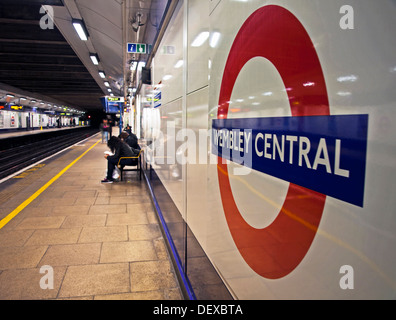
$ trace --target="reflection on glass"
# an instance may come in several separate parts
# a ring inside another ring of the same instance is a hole
[[[191,45],[193,47],[198,47],[202,46],[209,37],[209,33],[208,31],[204,31],[199,34],[198,35],[193,41]]]

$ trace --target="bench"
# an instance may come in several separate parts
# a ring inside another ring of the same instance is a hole
[[[123,181],[123,173],[126,171],[135,171],[139,173],[139,178],[141,181],[142,175],[142,169],[141,158],[143,151],[144,150],[140,150],[138,156],[134,157],[121,157],[117,165],[120,171],[120,181]],[[137,159],[137,165],[132,166],[130,165],[120,165],[120,163],[122,159]],[[135,167],[133,168],[125,169],[125,167]]]

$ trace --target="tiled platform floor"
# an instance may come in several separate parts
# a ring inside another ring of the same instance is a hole
[[[170,299],[174,300],[183,299],[144,181],[139,181],[135,173],[130,173],[130,181],[111,184],[101,184],[100,180],[105,177],[107,163],[102,154],[107,148],[106,144],[99,143],[34,200],[12,220],[0,230],[0,299],[151,299],[155,300]],[[101,139],[98,135],[78,146],[74,146],[68,151],[43,164],[19,178],[13,179],[0,185],[0,220],[6,216],[53,177],[90,147]],[[39,272],[42,266],[50,266],[53,270],[53,289],[42,289],[39,283],[49,284],[45,277],[50,275],[47,271]]]

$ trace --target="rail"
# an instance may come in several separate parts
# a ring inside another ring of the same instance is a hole
[[[28,166],[56,153],[89,137],[99,132],[97,129],[88,129],[83,131],[73,132],[60,136],[49,138],[39,141],[22,145],[14,146],[8,148],[0,151],[0,179],[4,178],[23,169]]]

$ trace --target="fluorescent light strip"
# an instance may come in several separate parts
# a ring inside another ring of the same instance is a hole
[[[75,29],[77,33],[82,41],[87,41],[89,36],[89,35],[86,28],[84,23],[82,20],[74,19],[73,18],[72,22]]]
[[[99,59],[97,55],[98,54],[92,54],[91,52],[90,57],[94,65],[98,65],[99,63]]]

